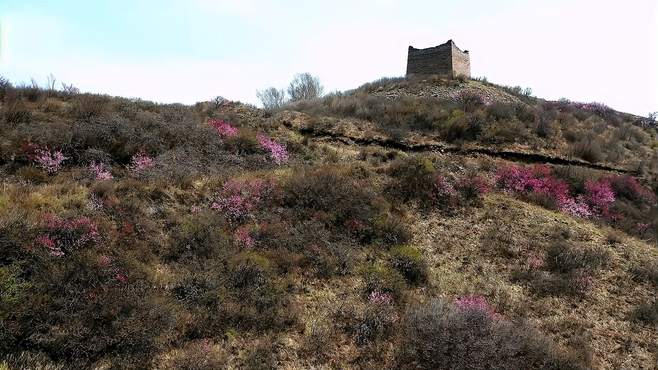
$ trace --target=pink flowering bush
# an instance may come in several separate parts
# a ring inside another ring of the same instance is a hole
[[[37,240],[37,244],[47,248],[51,255],[56,256],[62,256],[70,253],[77,249],[97,243],[99,239],[99,234],[97,226],[93,221],[86,217],[82,217],[70,219],[65,219],[53,214],[47,214],[43,216],[43,220],[45,231]]]
[[[527,195],[540,195],[550,200],[554,207],[563,212],[578,217],[589,218],[594,214],[586,198],[581,196],[575,197],[571,195],[570,187],[565,181],[555,178],[552,173],[550,167],[543,165],[537,165],[529,167],[514,165],[509,165],[498,170],[495,176],[495,182],[499,188],[505,191]],[[605,202],[597,195],[593,195],[592,199],[595,199],[603,204]]]
[[[649,189],[642,186],[634,176],[611,176],[606,179],[612,189],[616,194],[636,203],[656,204],[656,195]]]
[[[461,178],[460,178],[456,185],[456,187],[462,195],[466,202],[471,202],[476,200],[480,200],[484,194],[488,192],[490,189],[489,183],[483,178],[479,176],[466,176]]]
[[[100,255],[98,259],[98,266],[102,268],[106,268],[110,267],[113,262],[113,261],[112,257],[105,255]]]
[[[459,195],[452,184],[448,180],[447,178],[441,175],[437,175],[435,179],[433,188],[430,194],[430,198],[434,201],[432,202],[443,208],[452,208],[457,206],[459,201]]]
[[[37,245],[38,245],[47,249],[49,253],[53,256],[60,257],[64,255],[64,253],[61,248],[57,246],[56,242],[47,235],[42,235],[37,238]]]
[[[255,241],[251,233],[250,229],[247,225],[239,227],[234,234],[235,239],[239,245],[248,248],[253,248],[255,244]]]
[[[239,130],[233,126],[228,122],[224,120],[218,119],[209,120],[209,124],[216,129],[219,135],[224,138],[237,136]]]
[[[284,146],[274,141],[274,140],[263,134],[258,134],[257,137],[258,142],[261,147],[270,153],[271,158],[273,159],[276,164],[281,164],[285,162],[290,158],[288,152]]]
[[[527,258],[527,265],[529,269],[534,270],[538,270],[544,267],[545,263],[544,257],[542,255],[535,254],[531,255]]]
[[[58,172],[61,168],[62,163],[67,159],[60,150],[52,151],[53,152],[43,149],[37,149],[34,154],[33,159],[38,166],[49,173],[54,173]]]
[[[372,291],[368,296],[368,300],[371,304],[378,305],[392,305],[394,301],[394,300],[391,294],[382,292],[380,291]]]
[[[579,103],[577,102],[573,104],[576,108],[591,112],[596,114],[602,117],[606,117],[614,113],[614,110],[604,104],[600,103],[593,102],[589,103]]]
[[[110,170],[102,163],[98,163],[94,162],[89,166],[89,170],[93,177],[97,180],[108,180],[113,179],[113,176]]]
[[[481,296],[465,296],[456,299],[454,303],[457,308],[461,310],[472,310],[481,312],[485,314],[489,317],[493,319],[500,317],[495,311],[488,303],[485,297]]]
[[[128,167],[129,170],[134,173],[140,173],[148,169],[153,167],[155,164],[153,159],[147,154],[143,152],[139,152],[131,157],[131,162]]]
[[[564,213],[568,214],[572,216],[584,218],[589,218],[593,216],[592,210],[585,200],[581,197],[576,198],[569,197],[562,199],[558,210]]]
[[[605,179],[601,179],[596,181],[591,180],[585,181],[585,199],[587,203],[596,214],[601,215],[607,215],[609,212],[610,205],[615,201],[615,194],[609,182]]]
[[[249,217],[251,213],[259,204],[263,200],[272,192],[274,186],[272,182],[261,179],[239,180],[231,179],[225,183],[223,187],[211,204],[210,208],[224,213],[231,221],[238,221]]]

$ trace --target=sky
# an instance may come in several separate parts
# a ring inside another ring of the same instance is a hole
[[[320,77],[326,91],[343,91],[382,77],[401,76],[405,74],[407,46],[431,47],[453,39],[461,49],[470,50],[472,75],[500,84],[533,88],[533,95],[544,98],[602,102],[616,109],[641,115],[658,110],[658,0],[454,0],[335,0],[331,1],[209,0],[0,0],[0,74],[15,83],[37,81],[44,84],[49,74],[84,91],[166,102],[192,103],[209,100],[215,96],[257,104],[256,90],[272,86],[284,88],[296,73],[309,72]]]

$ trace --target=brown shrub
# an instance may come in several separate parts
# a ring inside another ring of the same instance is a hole
[[[631,315],[632,320],[648,324],[654,325],[658,324],[658,299],[657,301],[644,303],[635,308]]]
[[[458,309],[451,303],[434,298],[430,303],[414,307],[408,312],[404,320],[397,366],[403,369],[506,369],[583,369],[587,364],[578,364],[556,349],[555,345],[538,332],[528,327],[501,319],[497,320],[493,319],[485,312],[474,309]]]
[[[393,180],[389,185],[387,191],[394,196],[405,201],[413,199],[419,200],[422,202],[428,202],[431,198],[431,193],[434,187],[435,179],[435,167],[429,159],[418,156],[410,156],[405,158],[399,159],[393,162],[389,168],[389,174]]]
[[[658,288],[658,261],[647,261],[643,264],[634,266],[631,270],[631,273],[635,280],[643,282],[649,282]]]
[[[573,145],[572,150],[573,155],[580,158],[593,163],[600,162],[603,158],[603,154],[602,150],[601,145],[598,140],[586,138]]]
[[[109,111],[110,107],[110,101],[108,97],[99,95],[87,94],[81,94],[75,96],[72,102],[71,110],[71,114],[78,119],[87,120],[96,117],[100,117]]]
[[[218,345],[214,345],[210,340],[202,340],[185,344],[182,348],[171,351],[161,357],[155,366],[155,369],[162,370],[209,370],[226,368],[228,356],[225,350]]]
[[[390,254],[390,260],[393,267],[411,284],[420,284],[426,282],[427,278],[427,267],[421,252],[416,248],[409,246],[399,246],[391,249]]]
[[[600,248],[579,248],[566,241],[558,241],[550,246],[547,250],[545,259],[547,268],[552,272],[567,273],[577,270],[596,271],[607,263],[610,258],[610,254],[606,249]]]
[[[6,124],[11,125],[17,125],[23,123],[29,123],[32,118],[32,114],[30,110],[26,108],[22,102],[18,101],[13,102],[8,104],[4,106],[3,113],[4,119]]]

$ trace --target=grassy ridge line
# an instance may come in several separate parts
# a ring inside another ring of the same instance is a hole
[[[419,152],[436,151],[468,155],[471,154],[481,154],[517,162],[530,163],[539,163],[559,165],[570,165],[611,172],[627,174],[637,174],[637,171],[633,171],[621,168],[592,163],[582,160],[565,158],[534,153],[528,153],[512,151],[502,151],[485,148],[466,148],[456,145],[452,145],[440,143],[432,144],[406,144],[393,139],[382,140],[375,138],[359,138],[342,135],[337,134],[328,130],[321,129],[317,129],[310,127],[295,127],[291,122],[283,121],[283,125],[288,128],[299,132],[305,135],[310,135],[314,137],[327,138],[346,144],[369,145],[376,145],[408,152]]]

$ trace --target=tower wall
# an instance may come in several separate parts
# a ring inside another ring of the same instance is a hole
[[[444,44],[429,48],[423,49],[419,49],[409,46],[408,53],[407,67],[406,76],[423,75],[443,75],[453,77],[460,75],[470,77],[470,57],[468,53],[462,51],[450,40]]]

